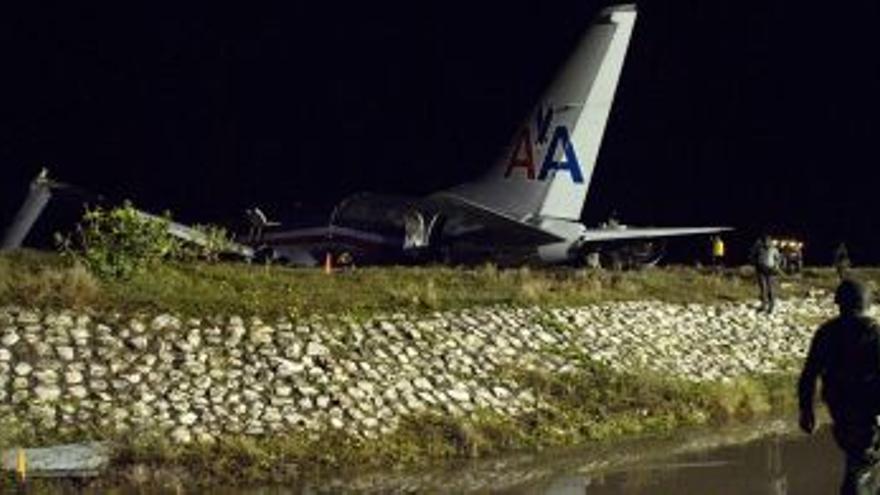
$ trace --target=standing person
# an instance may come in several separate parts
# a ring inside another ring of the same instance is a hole
[[[801,273],[803,269],[803,253],[804,243],[801,241],[795,241],[794,248],[792,256],[792,267],[793,273]]]
[[[800,418],[799,423],[802,430],[809,434],[815,429],[814,402],[816,377],[822,378],[822,397],[828,408],[833,422],[832,432],[836,442],[845,454],[844,478],[840,490],[841,494],[877,493],[878,481],[875,471],[879,459],[877,415],[880,409],[880,328],[873,319],[865,315],[870,305],[870,293],[862,283],[850,279],[842,281],[836,290],[835,301],[839,309],[839,316],[823,324],[814,334],[798,385]]]
[[[778,269],[780,260],[780,253],[768,235],[763,235],[753,246],[750,255],[751,260],[754,265],[760,293],[761,305],[758,311],[764,311],[770,315],[775,307],[775,288],[774,277]]]
[[[851,265],[851,263],[845,243],[841,242],[834,251],[834,264],[840,280],[844,280]]]
[[[725,245],[723,239],[718,235],[712,236],[712,255],[713,265],[717,271],[723,266],[723,260],[725,253]]]

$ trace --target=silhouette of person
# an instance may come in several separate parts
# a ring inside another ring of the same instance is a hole
[[[851,265],[851,261],[845,243],[841,242],[834,251],[834,264],[840,280],[844,279]]]
[[[875,493],[878,487],[878,479],[875,469],[879,460],[877,415],[880,410],[880,328],[873,319],[865,315],[870,303],[870,292],[862,283],[850,279],[842,281],[836,290],[835,301],[839,308],[839,316],[823,324],[814,334],[798,385],[800,417],[799,424],[804,433],[812,433],[815,428],[814,405],[815,384],[818,377],[822,378],[822,398],[829,410],[832,420],[832,432],[836,442],[845,454],[844,478],[840,490],[841,494]]]
[[[766,311],[769,315],[775,307],[775,288],[774,277],[779,267],[780,259],[780,253],[769,236],[763,235],[753,246],[750,255],[751,260],[754,266],[759,288],[761,304],[759,311]]]

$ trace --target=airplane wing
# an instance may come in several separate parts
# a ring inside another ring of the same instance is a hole
[[[167,221],[167,232],[171,235],[179,239],[201,246],[206,246],[212,242],[207,233],[203,231],[181,223],[172,221]],[[254,251],[251,247],[236,242],[228,241],[219,249],[224,253],[237,255],[250,260],[254,255]],[[159,221],[166,221],[163,218],[141,210],[136,209],[133,211],[143,219]]]
[[[402,239],[357,229],[332,225],[326,226],[295,229],[264,234],[263,241],[268,245],[306,245],[322,243],[329,243],[335,241],[345,241],[353,244],[372,245],[398,246],[402,245]]]
[[[316,266],[321,263],[327,253],[349,252],[358,260],[375,260],[398,253],[403,243],[403,238],[385,235],[363,230],[333,225],[326,226],[292,229],[264,234],[260,240],[264,245],[273,249],[276,255],[292,265],[301,266]]]
[[[718,233],[733,230],[729,227],[671,227],[667,228],[641,227],[620,226],[598,229],[589,229],[584,232],[581,238],[582,242],[593,242],[646,239]]]

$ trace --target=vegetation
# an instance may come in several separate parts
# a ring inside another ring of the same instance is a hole
[[[656,376],[618,374],[596,364],[576,372],[567,374],[521,373],[521,381],[536,392],[540,407],[513,419],[488,410],[478,411],[468,419],[436,414],[424,414],[407,418],[393,433],[372,440],[356,439],[332,432],[313,438],[300,435],[278,436],[259,439],[231,436],[209,445],[173,446],[164,437],[128,436],[119,446],[119,462],[163,466],[181,466],[204,479],[230,483],[252,483],[337,473],[342,469],[385,469],[427,466],[438,462],[468,459],[518,451],[530,451],[577,445],[586,442],[608,442],[636,436],[660,436],[680,427],[746,421],[772,415],[792,414],[796,405],[793,398],[794,376],[774,375],[744,378],[732,382],[696,383]]]
[[[142,273],[155,266],[167,257],[172,257],[177,247],[176,239],[168,232],[170,214],[160,217],[148,217],[141,213],[127,201],[123,206],[110,209],[96,207],[87,209],[80,223],[72,236],[63,237],[58,236],[59,247],[63,254],[82,264],[99,277],[127,279],[136,274]]]
[[[610,442],[630,437],[661,436],[681,427],[746,421],[773,415],[794,415],[794,377],[790,375],[771,375],[741,378],[731,382],[697,383],[655,375],[620,373],[586,360],[577,372],[558,374],[512,370],[522,384],[534,392],[540,406],[517,417],[507,417],[488,410],[478,411],[470,417],[457,418],[446,415],[424,414],[409,417],[392,433],[372,439],[353,438],[335,430],[324,431],[320,435],[286,434],[255,437],[228,435],[208,444],[173,445],[166,436],[147,432],[109,437],[97,427],[87,432],[91,438],[104,438],[115,444],[115,465],[119,468],[136,465],[149,467],[159,471],[170,468],[187,473],[188,483],[222,483],[247,484],[288,481],[304,477],[313,478],[343,471],[424,467],[442,461],[452,461],[520,451],[531,451],[577,445],[587,442]],[[6,425],[3,440],[8,445],[34,439],[30,429]],[[51,440],[41,436],[43,442],[70,440],[66,436]]]
[[[210,225],[197,225],[191,228],[194,234],[200,238],[200,242],[186,242],[170,233],[171,214],[167,212],[161,217],[148,215],[138,210],[129,202],[125,202],[122,206],[108,209],[100,207],[88,208],[73,233],[66,236],[56,235],[58,246],[63,256],[87,268],[95,275],[103,279],[129,279],[155,268],[165,261],[191,262],[198,260],[217,262],[220,256],[230,246],[230,237],[224,228]]]
[[[754,282],[749,268],[733,268],[720,273],[678,266],[620,273],[562,269],[499,269],[490,265],[468,269],[451,266],[362,268],[327,275],[317,269],[164,259],[145,271],[133,271],[128,278],[95,276],[78,257],[28,251],[0,254],[0,303],[49,308],[71,308],[120,311],[167,311],[185,315],[228,315],[345,314],[359,316],[382,312],[427,312],[496,304],[562,306],[607,301],[653,299],[675,302],[714,302],[755,298]],[[425,414],[407,419],[393,434],[370,440],[354,439],[332,431],[318,436],[297,435],[264,437],[225,436],[212,444],[173,446],[166,437],[144,433],[109,438],[117,447],[117,465],[178,466],[204,480],[244,483],[296,478],[308,473],[329,473],[342,467],[383,468],[473,457],[524,449],[529,450],[636,436],[661,434],[682,426],[736,421],[793,411],[793,376],[779,375],[742,378],[732,382],[694,383],[645,373],[631,374],[614,372],[585,358],[577,372],[555,375],[511,369],[518,382],[536,393],[540,406],[514,419],[483,410],[467,419]],[[783,296],[802,295],[813,288],[832,289],[837,281],[832,269],[807,269],[801,276],[782,279]],[[0,447],[34,439],[32,430],[0,423]],[[880,269],[855,270],[856,277],[880,282]],[[107,435],[97,428],[82,432],[101,439]],[[70,439],[40,437],[41,443]]]
[[[500,269],[491,264],[469,269],[445,266],[368,268],[348,269],[329,277],[320,270],[237,263],[218,263],[220,254],[230,247],[230,237],[224,229],[211,226],[197,226],[193,229],[200,242],[187,244],[169,233],[170,213],[158,218],[143,214],[127,201],[120,208],[88,208],[73,234],[58,237],[61,255],[29,251],[0,254],[0,303],[51,308],[171,311],[183,315],[228,314],[272,316],[291,314],[330,314],[367,315],[377,312],[419,312],[455,309],[486,305],[573,305],[615,300],[652,299],[674,302],[706,302],[754,298],[755,290],[751,268],[732,268],[719,273],[711,269],[671,268],[618,272],[560,269]],[[837,278],[828,269],[807,269],[802,276],[785,280],[782,293],[795,294],[814,288],[833,288]],[[857,274],[877,281],[880,277],[879,270],[862,270]]]
[[[475,268],[437,266],[417,267],[365,267],[327,275],[320,269],[194,261],[166,261],[154,264],[148,271],[132,271],[127,278],[93,276],[82,260],[43,252],[19,251],[0,255],[0,304],[14,304],[45,308],[74,308],[111,309],[115,311],[164,311],[187,315],[259,315],[263,316],[325,314],[369,315],[378,312],[427,312],[489,305],[548,306],[578,305],[605,301],[654,299],[673,302],[716,302],[754,299],[756,292],[750,268],[733,268],[716,275],[711,270],[680,267],[655,268],[624,273],[566,269],[500,269],[491,265]],[[837,284],[834,270],[809,268],[800,277],[782,278],[782,297],[801,295],[814,288],[831,289]],[[880,269],[853,270],[856,276],[875,282],[880,281]]]

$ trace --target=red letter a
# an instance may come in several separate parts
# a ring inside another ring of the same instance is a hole
[[[526,126],[521,132],[513,149],[508,166],[505,173],[505,177],[509,177],[514,168],[524,167],[526,170],[527,179],[535,179],[535,169],[533,161],[533,154],[529,130]],[[520,156],[524,153],[525,156]]]

